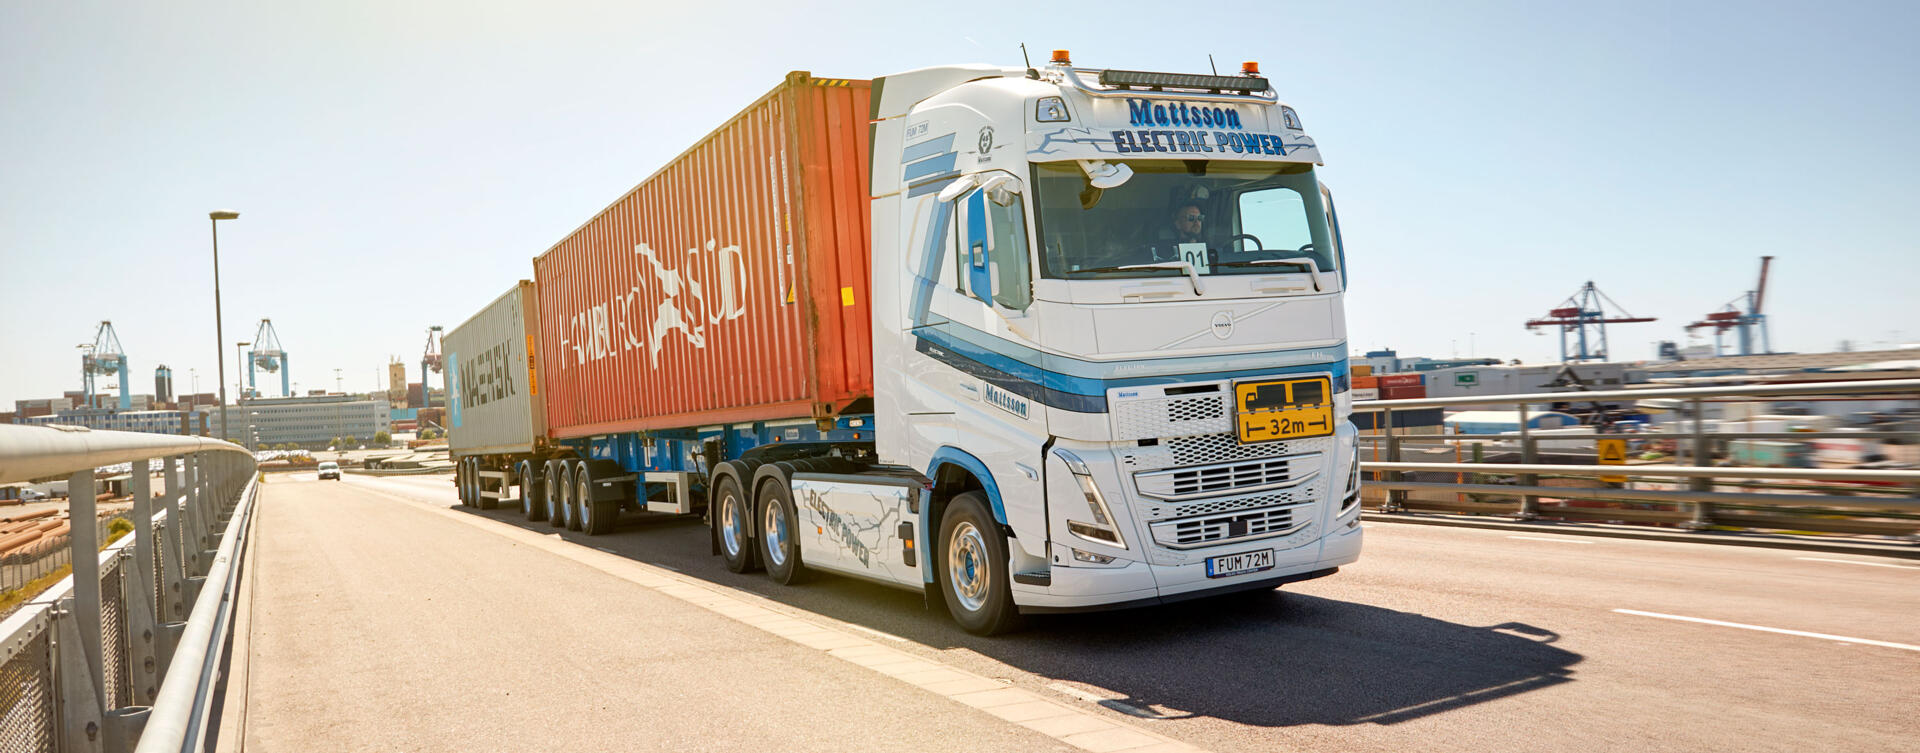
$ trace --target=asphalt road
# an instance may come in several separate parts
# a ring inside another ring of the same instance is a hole
[[[764,598],[779,609],[971,675],[993,679],[1121,725],[1214,751],[1489,751],[1913,750],[1920,728],[1920,566],[1913,561],[1777,550],[1371,523],[1363,559],[1335,576],[1268,592],[1134,611],[1036,618],[1023,633],[983,639],[962,632],[919,595],[826,575],[798,588],[724,570],[697,520],[631,516],[609,537],[564,533],[509,512],[459,509],[448,477],[351,477],[339,484],[275,477],[262,499],[247,739],[276,750],[295,740],[332,740],[347,748],[425,748],[426,730],[467,729],[468,741],[572,740],[623,748],[1038,750],[1062,743],[888,678],[789,655],[746,626],[608,578],[564,557],[519,543],[533,538],[673,570],[710,588]]]

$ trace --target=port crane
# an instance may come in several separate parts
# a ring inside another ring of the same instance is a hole
[[[256,369],[266,371],[269,375],[278,371],[282,380],[282,396],[292,397],[287,354],[278,339],[277,332],[269,319],[263,318],[252,341],[253,349],[248,352],[248,389],[257,395],[256,378]]]
[[[1544,316],[1526,321],[1526,328],[1537,332],[1540,327],[1557,327],[1560,332],[1560,350],[1562,363],[1590,360],[1607,361],[1608,355],[1606,324],[1637,323],[1657,321],[1652,317],[1637,317],[1630,314],[1599,290],[1592,281],[1587,281],[1579,290]],[[1609,307],[1619,313],[1609,315]]]
[[[1688,324],[1686,328],[1690,334],[1701,329],[1713,330],[1715,356],[1723,355],[1724,336],[1730,329],[1737,332],[1738,356],[1772,353],[1763,307],[1772,256],[1762,256],[1758,282],[1756,287],[1724,305],[1720,310],[1707,314],[1703,320]],[[1754,350],[1756,333],[1760,350]]]
[[[438,324],[428,327],[426,344],[422,359],[422,388],[421,403],[422,407],[431,406],[430,373],[444,373],[444,365],[441,347],[443,327]],[[443,374],[443,392],[446,385],[445,378]]]
[[[131,410],[131,396],[128,385],[129,380],[126,356],[111,322],[103,320],[98,326],[94,342],[84,347],[86,351],[83,355],[83,391],[86,402],[85,408],[96,408],[97,378],[119,375],[119,390],[118,409],[122,411]]]

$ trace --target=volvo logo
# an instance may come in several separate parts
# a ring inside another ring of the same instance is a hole
[[[1231,336],[1234,328],[1234,320],[1230,311],[1220,311],[1213,316],[1211,322],[1211,332],[1217,339],[1226,340]]]

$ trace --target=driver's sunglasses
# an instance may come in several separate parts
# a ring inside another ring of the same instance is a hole
[[[1186,222],[1199,222],[1204,221],[1206,215],[1196,213],[1194,214],[1187,214],[1180,217],[1181,221]]]

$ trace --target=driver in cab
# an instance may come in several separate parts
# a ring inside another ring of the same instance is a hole
[[[1150,251],[1153,261],[1159,262],[1180,260],[1182,256],[1182,246],[1192,244],[1212,245],[1206,233],[1205,189],[1199,189],[1194,193],[1199,194],[1174,201],[1166,220],[1167,224],[1154,231],[1150,245]]]

